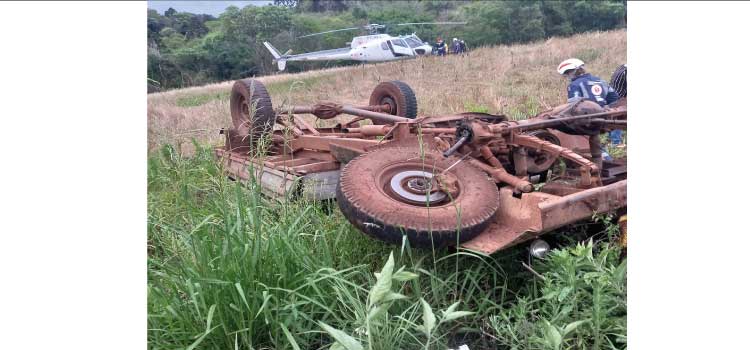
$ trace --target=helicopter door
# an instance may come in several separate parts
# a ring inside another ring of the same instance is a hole
[[[391,51],[395,57],[410,56],[414,55],[412,50],[403,40],[399,39],[392,39],[387,42],[389,47]]]

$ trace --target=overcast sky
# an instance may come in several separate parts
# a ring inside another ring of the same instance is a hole
[[[228,6],[235,6],[239,8],[242,8],[250,4],[257,6],[261,6],[273,3],[273,0],[263,1],[152,1],[148,0],[148,8],[156,10],[161,14],[171,7],[180,12],[188,12],[196,14],[208,14],[217,16],[223,12]]]

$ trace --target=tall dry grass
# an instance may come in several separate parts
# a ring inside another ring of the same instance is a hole
[[[466,56],[426,57],[418,59],[329,69],[292,74],[280,74],[258,78],[269,87],[274,104],[309,104],[321,100],[332,100],[352,104],[366,103],[373,88],[380,82],[390,80],[403,80],[413,88],[417,96],[420,115],[446,114],[476,109],[507,115],[513,118],[524,118],[545,109],[565,102],[567,81],[556,73],[555,68],[564,58],[577,57],[586,62],[587,68],[592,74],[608,79],[617,66],[626,62],[626,30],[587,33],[565,38],[553,38],[540,42],[522,45],[473,48]],[[231,126],[228,98],[233,81],[170,91],[148,95],[148,141],[150,150],[162,144],[170,143],[179,147],[190,144],[192,137],[202,143],[220,143],[219,128]],[[195,103],[183,102],[202,98],[208,101]]]

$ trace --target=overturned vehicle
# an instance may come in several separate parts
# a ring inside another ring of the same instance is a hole
[[[604,161],[599,136],[602,131],[626,128],[627,113],[624,99],[606,110],[591,101],[580,101],[560,106],[526,120],[510,120],[502,115],[472,113],[432,116],[418,116],[416,95],[408,85],[399,81],[383,82],[376,86],[366,105],[354,106],[325,101],[309,106],[283,106],[275,109],[266,88],[258,80],[246,79],[234,83],[230,101],[233,128],[223,130],[225,145],[214,150],[229,176],[236,179],[256,179],[266,194],[286,199],[301,198],[320,200],[335,198],[344,216],[361,231],[380,240],[399,243],[406,237],[413,247],[456,245],[488,254],[537,237],[556,228],[590,218],[596,213],[616,212],[621,215],[626,207],[626,165],[624,160]],[[302,114],[311,114],[320,119],[330,119],[343,115],[353,116],[330,127],[317,127],[302,118]]]

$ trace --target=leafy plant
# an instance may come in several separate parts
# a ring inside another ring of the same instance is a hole
[[[590,241],[568,249],[555,250],[535,268],[543,271],[544,280],[528,287],[528,295],[490,318],[493,335],[504,347],[511,349],[615,349],[624,349],[626,342],[626,261],[618,261],[619,249],[605,245],[595,252],[595,245]]]
[[[410,298],[392,290],[394,282],[403,283],[418,278],[417,274],[407,271],[402,267],[394,273],[394,263],[392,251],[381,272],[375,274],[377,280],[368,293],[366,315],[363,322],[356,332],[366,334],[367,349],[373,349],[374,340],[379,338],[386,324],[398,323],[397,319],[406,320],[411,312],[395,316],[389,315],[388,311],[396,301]],[[443,311],[437,319],[431,307],[422,297],[418,299],[422,309],[422,324],[416,325],[412,319],[407,322],[423,333],[426,337],[424,344],[424,349],[429,349],[433,334],[441,324],[463,317],[470,316],[473,312],[455,310],[461,302],[456,302]],[[364,346],[358,339],[328,325],[320,321],[320,326],[336,341],[331,345],[331,349],[363,350]],[[410,334],[411,328],[403,327],[395,330],[403,334]]]

